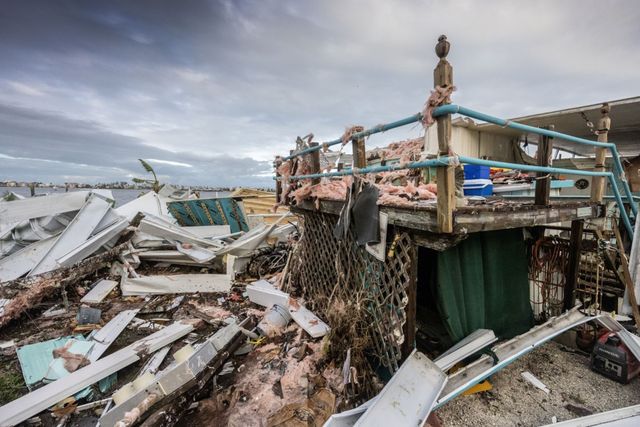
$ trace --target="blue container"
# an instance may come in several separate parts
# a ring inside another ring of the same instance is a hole
[[[470,165],[463,165],[464,171],[465,180],[482,179],[490,179],[490,166]]]
[[[493,185],[491,180],[487,179],[474,179],[470,180],[465,180],[463,187],[464,195],[467,196],[491,196],[493,193]]]

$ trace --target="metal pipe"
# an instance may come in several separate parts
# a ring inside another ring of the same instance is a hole
[[[545,167],[533,165],[524,165],[513,163],[504,162],[480,159],[473,158],[465,156],[458,156],[461,163],[489,166],[530,171],[553,173],[559,173],[589,176],[604,176],[608,178],[612,188],[613,194],[615,198],[626,229],[630,236],[633,236],[633,229],[626,211],[613,173],[609,172],[599,172],[579,170],[574,170],[551,167]],[[633,204],[633,199],[629,199],[632,206]]]
[[[351,135],[350,139],[360,139],[371,135],[407,125],[421,120],[423,116],[420,112],[413,115],[387,124],[378,125],[360,132],[357,132]],[[343,143],[342,142],[342,137],[328,142],[322,143],[317,147],[310,147],[302,150],[292,155],[281,158],[284,160],[288,160],[298,156],[310,153],[319,150],[324,146],[331,146]]]
[[[458,156],[457,159],[462,163],[513,169],[536,172],[555,173],[589,176],[604,176],[609,179],[620,213],[622,219],[629,235],[633,237],[633,230],[629,218],[627,214],[616,182],[614,176],[611,172],[600,172],[559,168],[547,166],[528,165],[490,160],[479,159],[465,156]],[[426,167],[448,165],[451,161],[455,161],[455,157],[446,156],[441,158],[409,163],[405,165],[398,164],[394,165],[376,166],[359,169],[354,169],[325,173],[291,176],[290,180],[310,179],[317,178],[343,176],[348,175],[373,173],[407,169],[425,168]]]
[[[501,126],[520,130],[526,132],[552,137],[590,146],[608,148],[612,155],[614,163],[614,169],[622,183],[628,201],[635,218],[639,214],[623,170],[615,144],[594,141],[565,134],[558,132],[526,125],[508,120],[502,119],[454,104],[449,104],[435,108],[432,116],[437,117],[448,114],[459,114]],[[384,124],[353,134],[350,139],[357,139],[419,121],[424,117],[420,112],[416,114],[388,124]],[[332,146],[342,143],[342,138],[337,139],[314,147],[306,148],[292,155],[282,158],[287,161],[292,158],[319,150],[324,146]],[[350,175],[349,171],[340,171],[327,174],[313,174],[296,177],[300,179]],[[405,169],[398,167],[386,169],[374,169],[362,168],[358,173],[366,173]],[[563,173],[590,176],[603,176],[584,173],[585,171],[562,169]],[[513,169],[537,171],[535,169],[526,169],[521,164],[511,164]],[[612,175],[609,179],[612,182],[612,188],[618,184],[613,184],[616,177]],[[613,196],[619,197],[619,193],[615,192]],[[428,166],[413,166],[418,168]],[[464,161],[471,164],[481,164],[475,163]]]

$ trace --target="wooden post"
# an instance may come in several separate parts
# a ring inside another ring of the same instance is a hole
[[[280,199],[282,194],[282,182],[280,179],[280,172],[279,174],[278,169],[282,164],[282,160],[281,156],[276,156],[274,163],[274,166],[276,170],[275,174],[276,176],[276,203],[281,203]]]
[[[582,241],[584,220],[573,220],[571,224],[570,247],[569,260],[567,268],[564,292],[564,310],[570,310],[575,304],[575,291],[579,274]]]
[[[363,168],[367,166],[366,152],[365,141],[363,137],[358,139],[352,139],[353,156],[353,160],[352,167]],[[362,132],[365,128],[362,126],[355,126],[353,129],[354,132]]]
[[[550,189],[551,179],[548,173],[538,172],[536,175],[535,200],[535,205],[549,206],[550,202],[549,198],[550,196]],[[546,166],[550,165],[553,148],[553,138],[543,135],[542,135],[538,145],[537,156],[537,166]],[[554,126],[550,125],[544,129],[554,130]]]
[[[628,261],[627,259],[618,225],[614,218],[612,226],[615,233],[616,241],[620,256],[623,276],[629,302],[632,308],[632,312],[637,328],[640,329],[640,310],[638,307],[633,280],[629,268]]]
[[[321,172],[320,167],[320,151],[316,150],[310,154],[311,160],[311,173],[316,174]],[[312,178],[312,184],[315,185],[320,183],[320,178]],[[317,142],[310,142],[310,147],[316,147],[320,144]]]
[[[410,256],[411,262],[409,268],[410,275],[406,290],[408,300],[405,309],[406,317],[406,321],[403,328],[404,340],[401,348],[402,354],[402,358],[406,359],[415,348],[416,332],[417,298],[417,288],[418,262],[419,250],[416,244],[411,244]]]
[[[608,142],[608,132],[611,126],[611,120],[609,116],[610,108],[608,103],[602,103],[601,112],[602,115],[597,125],[597,142]],[[591,195],[591,200],[595,202],[601,203],[603,199],[605,178],[603,177],[593,177]],[[596,147],[595,154],[595,171],[600,172],[605,172],[605,160],[606,148]]]
[[[440,232],[445,233],[449,233],[453,232],[453,211],[455,204],[455,180],[454,171],[455,167],[451,165],[441,166],[437,168],[437,219]],[[443,35],[438,38],[438,43],[435,49],[437,55],[440,59],[434,71],[434,87],[442,87],[444,88],[453,86],[453,73],[452,66],[446,59],[450,46],[446,36]],[[451,139],[451,116],[448,114],[437,118],[437,129],[439,153],[440,156],[449,156],[451,152],[449,143]],[[445,104],[450,103],[449,100],[445,100]]]

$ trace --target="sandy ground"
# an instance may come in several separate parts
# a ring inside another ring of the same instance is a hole
[[[594,413],[611,410],[640,403],[640,380],[636,378],[626,385],[615,382],[591,371],[589,367],[589,356],[583,353],[578,353],[552,341],[515,362],[489,379],[493,386],[493,390],[473,395],[458,397],[441,408],[436,412],[444,426],[538,426],[552,423],[552,417],[556,415],[558,422]],[[521,376],[522,371],[529,371],[542,381],[550,390],[549,394],[534,387]]]

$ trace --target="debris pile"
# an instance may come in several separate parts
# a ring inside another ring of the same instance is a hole
[[[330,327],[304,306],[304,302],[277,289],[292,246],[297,239],[297,225],[286,212],[273,221],[257,222],[250,230],[241,199],[195,199],[193,195],[165,186],[157,193],[153,191],[117,208],[109,192],[84,191],[0,202],[0,286],[2,291],[0,324],[3,329],[0,376],[7,385],[0,396],[0,425],[15,425],[24,422],[62,425],[94,420],[102,426],[127,426],[145,422],[171,426],[184,417],[200,416],[213,406],[236,425],[243,424],[239,415],[267,405],[270,411],[253,413],[255,421],[272,417],[285,421],[299,413],[290,405],[303,405],[318,412],[319,419],[327,419],[334,411],[340,375],[324,361],[323,339]],[[194,200],[206,217],[222,221],[182,227],[181,207]],[[269,394],[255,389],[256,371],[274,378],[267,383]],[[224,384],[232,376],[238,377],[234,384]],[[247,229],[233,230],[235,224]]]

